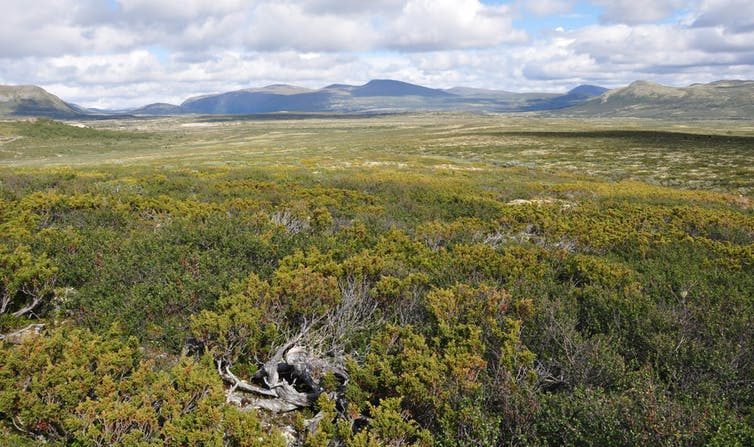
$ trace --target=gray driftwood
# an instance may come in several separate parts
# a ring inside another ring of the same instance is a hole
[[[40,335],[45,326],[44,324],[30,324],[24,328],[14,332],[7,334],[0,334],[0,340],[15,344],[19,344],[27,337]]]

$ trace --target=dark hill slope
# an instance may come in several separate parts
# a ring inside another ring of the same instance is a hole
[[[286,111],[317,112],[329,110],[329,101],[331,94],[327,92],[319,92],[292,94],[281,94],[252,91],[237,91],[215,95],[211,95],[187,100],[180,107],[183,112],[187,113],[210,114],[244,114],[265,113]]]
[[[353,88],[351,94],[357,97],[382,96],[410,96],[433,97],[450,97],[454,95],[442,90],[429,88],[396,80],[373,80],[362,86]]]
[[[12,86],[0,85],[0,116],[42,116],[54,118],[72,118],[81,116],[83,114],[81,109],[65,102],[56,96],[37,86]]]

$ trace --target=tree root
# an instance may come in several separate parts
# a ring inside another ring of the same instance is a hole
[[[262,409],[277,413],[292,411],[313,406],[317,399],[325,390],[319,381],[328,373],[333,374],[343,386],[349,378],[343,368],[309,354],[305,346],[295,344],[302,338],[300,333],[277,349],[275,353],[252,378],[260,385],[241,379],[231,371],[231,366],[220,360],[216,361],[218,372],[223,380],[230,385],[226,401],[244,409]]]

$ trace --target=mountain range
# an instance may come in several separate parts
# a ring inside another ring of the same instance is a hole
[[[504,112],[557,109],[578,104],[588,97],[603,93],[606,89],[594,86],[581,86],[567,94],[535,93],[519,93],[458,87],[446,90],[436,89],[394,80],[373,80],[363,85],[334,84],[315,90],[294,86],[277,84],[259,88],[247,89],[190,98],[179,105],[153,104],[130,111],[135,115],[192,114],[251,114],[281,112],[373,113],[383,113],[417,111],[471,111]]]
[[[499,112],[538,112],[587,117],[625,117],[707,119],[754,119],[754,81],[719,81],[708,84],[696,84],[682,88],[669,87],[644,81],[637,81],[626,87],[610,90],[594,85],[581,85],[564,94],[548,93],[520,93],[464,87],[436,89],[394,80],[372,80],[363,85],[332,84],[317,90],[290,85],[280,84],[188,98],[179,105],[160,103],[150,104],[139,108],[117,112],[87,109],[68,103],[36,86],[0,86],[0,116],[44,116],[56,118],[92,118],[114,116],[155,116],[189,114],[208,115],[212,114],[237,115],[292,112],[315,113],[387,113],[431,111]]]

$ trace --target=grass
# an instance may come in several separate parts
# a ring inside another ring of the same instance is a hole
[[[154,165],[172,168],[252,165],[305,170],[312,173],[361,170],[494,174],[499,169],[512,167],[617,181],[634,180],[660,185],[711,190],[747,196],[754,194],[754,129],[733,123],[726,125],[659,123],[652,121],[587,121],[506,116],[478,116],[443,114],[361,117],[325,117],[306,115],[292,119],[279,116],[236,120],[194,117],[98,121],[73,124],[84,128],[44,121],[0,123],[0,166],[39,168],[55,166]]]

